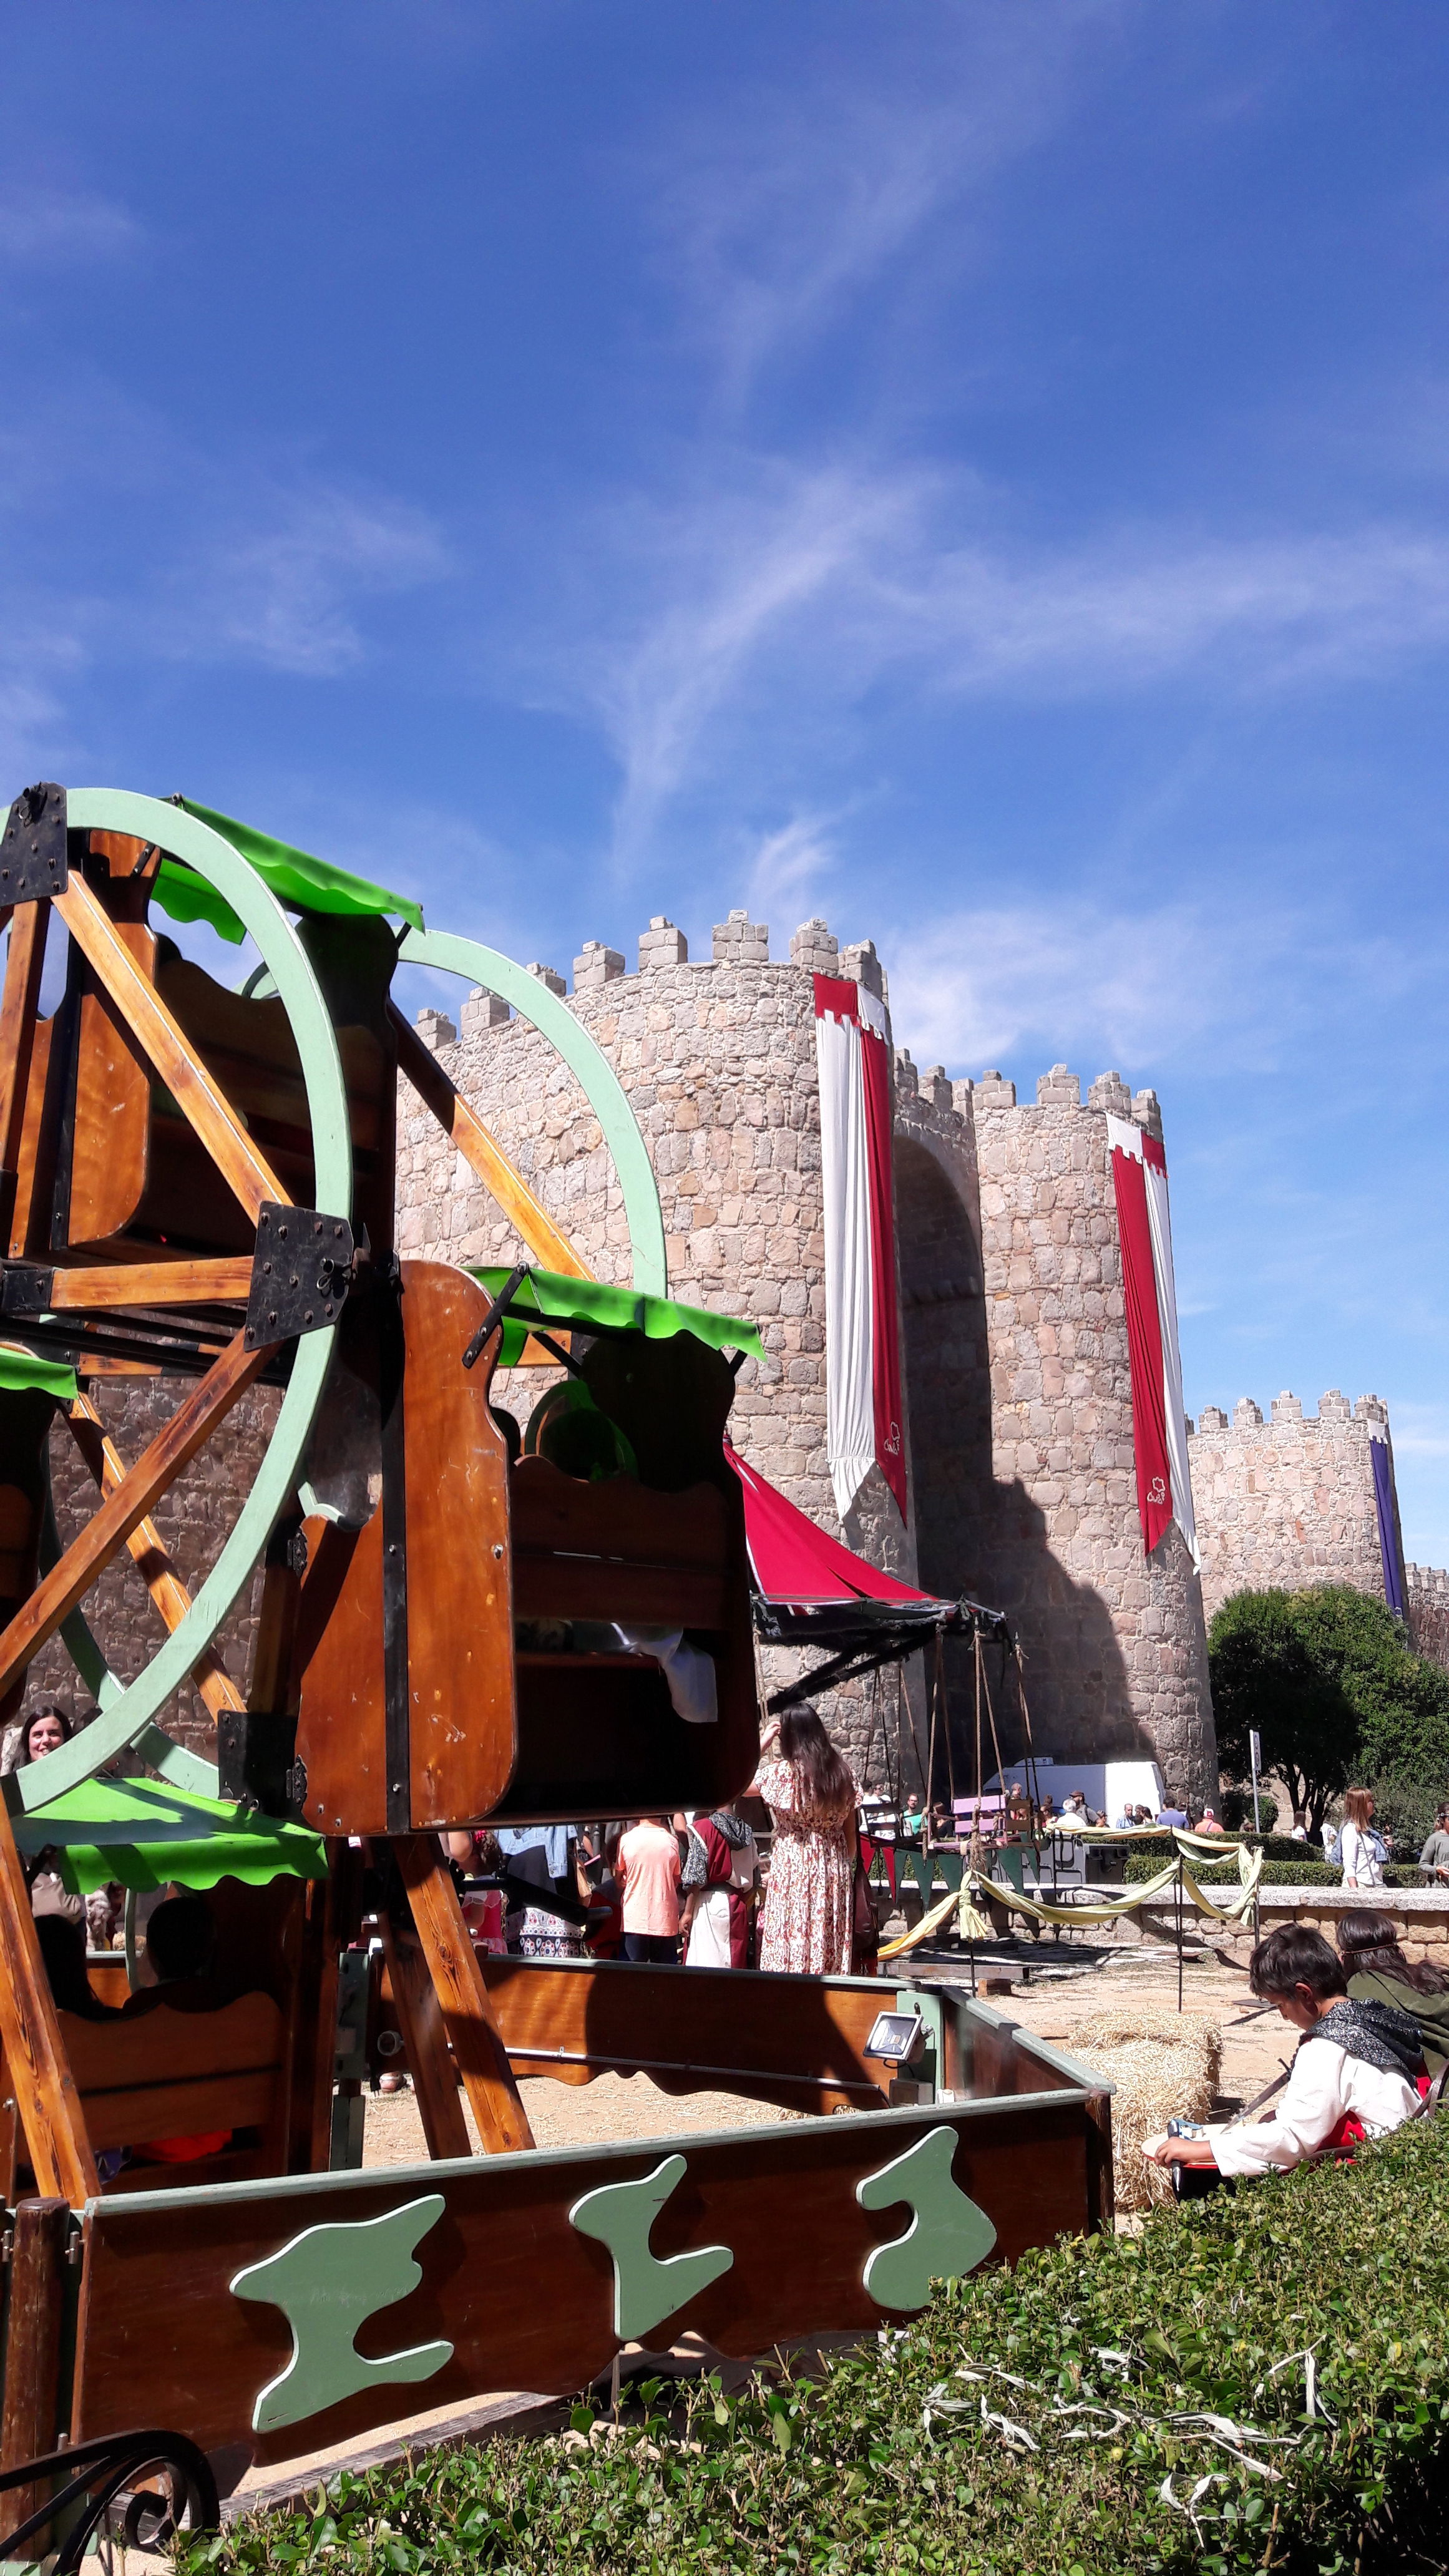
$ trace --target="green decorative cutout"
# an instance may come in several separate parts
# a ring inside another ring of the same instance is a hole
[[[623,2341],[638,2339],[674,2313],[734,2265],[734,2255],[728,2247],[717,2245],[659,2260],[650,2252],[649,2237],[654,2220],[688,2169],[684,2155],[669,2156],[650,2174],[633,2181],[600,2187],[580,2198],[569,2210],[570,2223],[579,2232],[605,2244],[612,2258],[614,2270],[614,2332]]]
[[[354,2337],[367,2318],[405,2297],[423,2278],[412,2250],[445,2210],[444,2196],[434,2193],[367,2222],[321,2224],[304,2230],[274,2255],[239,2272],[228,2285],[236,2296],[281,2307],[292,2329],[293,2351],[285,2369],[257,2395],[251,2428],[260,2433],[303,2421],[368,2386],[422,2381],[434,2375],[452,2357],[453,2344],[439,2341],[369,2360],[356,2352]]]
[[[928,2132],[911,2149],[856,2185],[856,2201],[867,2211],[905,2202],[913,2209],[911,2225],[902,2236],[872,2250],[863,2273],[865,2290],[882,2307],[911,2311],[926,2305],[932,2280],[955,2278],[975,2268],[996,2245],[996,2229],[987,2216],[951,2179],[957,2132],[945,2125]]]

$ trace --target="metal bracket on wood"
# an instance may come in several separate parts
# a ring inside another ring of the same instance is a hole
[[[0,905],[47,899],[64,892],[68,884],[67,789],[54,782],[39,782],[21,792],[10,806],[7,825],[0,843]]]
[[[351,1227],[341,1218],[284,1203],[264,1202],[260,1209],[245,1328],[245,1345],[250,1349],[327,1327],[338,1318],[353,1282],[355,1249]]]
[[[273,1816],[288,1816],[306,1800],[306,1767],[295,1759],[296,1715],[283,1712],[226,1710],[218,1717],[216,1743],[220,1796]]]
[[[3,1265],[3,1274],[0,1278],[0,1313],[8,1318],[35,1320],[51,1312],[55,1269],[22,1262],[10,1262]]]

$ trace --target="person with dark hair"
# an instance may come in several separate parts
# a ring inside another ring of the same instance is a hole
[[[619,1842],[616,1867],[622,1891],[622,1934],[625,1959],[636,1964],[678,1964],[680,1864],[679,1843],[664,1814],[645,1815]]]
[[[87,1971],[85,1934],[80,1923],[53,1911],[36,1917],[36,1934],[56,2008],[87,2020],[109,2021],[120,2018],[119,2011],[103,2004],[90,1987]]]
[[[206,1977],[214,1972],[216,1947],[215,1927],[210,1908],[202,1895],[184,1894],[165,1899],[151,1914],[146,1929],[146,1951],[159,1986]]]
[[[1210,2124],[1193,2135],[1163,2135],[1146,2141],[1142,2153],[1159,2163],[1215,2169],[1220,2175],[1245,2178],[1290,2168],[1321,2151],[1389,2134],[1413,2114],[1428,2080],[1417,2021],[1396,2006],[1376,1999],[1350,2000],[1343,1964],[1331,1946],[1309,1927],[1284,1925],[1257,1945],[1250,1960],[1250,1987],[1302,2033],[1280,2104],[1271,2117],[1256,2124]]]
[[[1449,2065],[1449,1976],[1427,1961],[1410,1961],[1400,1948],[1397,1930],[1388,1915],[1365,1911],[1344,1916],[1337,1927],[1337,1945],[1347,1980],[1347,1990],[1350,2000],[1383,2002],[1408,2015],[1419,2025],[1424,2055],[1431,2079]]]
[[[768,1971],[840,1976],[850,1973],[853,1931],[853,1877],[856,1848],[855,1817],[861,1791],[814,1709],[797,1705],[786,1710],[762,1743],[763,1758],[751,1793],[764,1797],[772,1812],[773,1842],[761,1924],[759,1967]]]

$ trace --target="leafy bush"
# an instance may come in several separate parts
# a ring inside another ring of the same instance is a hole
[[[1254,1828],[1254,1806],[1251,1785],[1242,1787],[1225,1786],[1221,1793],[1217,1809],[1219,1820],[1230,1834]],[[1270,1836],[1280,1820],[1280,1804],[1260,1782],[1258,1810],[1261,1832]]]
[[[1317,1857],[1265,1861],[1260,1880],[1262,1886],[1342,1886],[1342,1869]],[[1211,1865],[1201,1868],[1189,1864],[1198,1883],[1209,1890],[1214,1886],[1235,1886],[1240,1882],[1236,1863],[1230,1866]],[[1385,1866],[1384,1885],[1397,1888],[1420,1888],[1426,1883],[1416,1864],[1395,1864]],[[1134,1853],[1129,1861],[1124,1876],[1126,1883],[1137,1884],[1154,1876],[1161,1865]],[[1295,1845],[1290,1847],[1297,1853],[1312,1852],[1312,1846]]]
[[[736,2398],[707,2381],[686,2394],[647,2384],[642,2417],[617,2428],[581,2405],[571,2434],[534,2444],[504,2443],[335,2480],[306,2512],[253,2518],[180,2550],[182,2576],[375,2576],[458,2568],[502,2576],[775,2576],[782,2568],[838,2576],[1220,2576],[1266,2567],[1297,2576],[1400,2576],[1443,2565],[1443,2481],[1449,2455],[1449,2119],[1441,2116],[1340,2167],[1313,2168],[1148,2218],[1139,2236],[1069,2241],[940,2292],[921,2318],[827,2364],[814,2382],[762,2373]]]

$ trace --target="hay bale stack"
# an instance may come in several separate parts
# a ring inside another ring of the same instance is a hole
[[[1222,2052],[1221,2024],[1128,2005],[1090,2015],[1075,2026],[1066,2044],[1070,2053],[1113,2084],[1112,2121],[1115,2190],[1118,2209],[1135,2212],[1172,2197],[1166,2170],[1147,2162],[1141,2151],[1147,2137],[1161,2133],[1171,2115],[1204,2121],[1218,2086]]]

